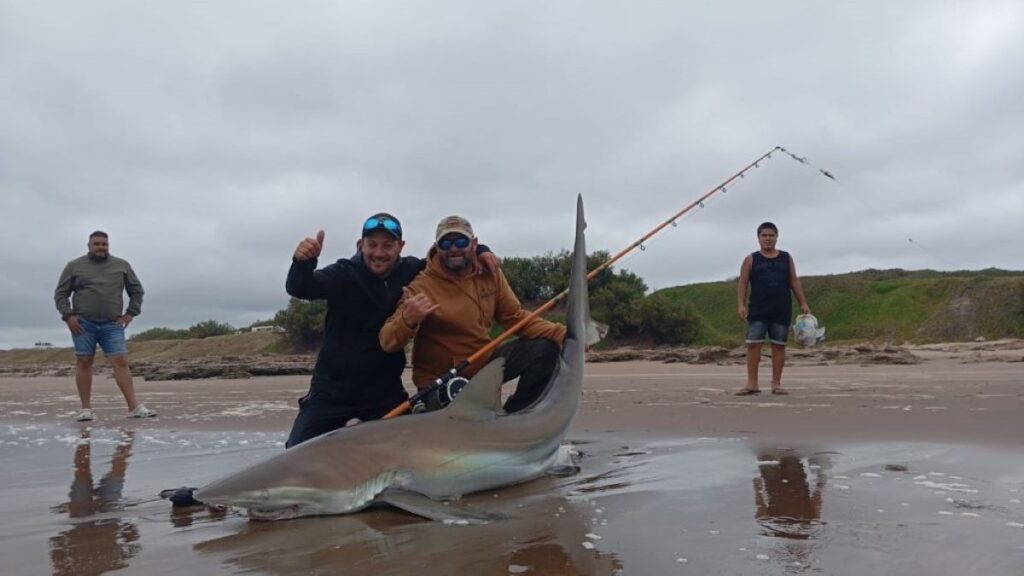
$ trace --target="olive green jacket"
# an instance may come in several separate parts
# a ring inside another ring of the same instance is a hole
[[[122,259],[109,255],[103,260],[93,260],[87,254],[69,262],[65,267],[60,277],[54,296],[56,307],[63,320],[72,314],[95,322],[115,321],[124,311],[123,292],[127,292],[129,296],[128,308],[124,313],[134,316],[140,315],[144,291],[141,283],[129,263]]]

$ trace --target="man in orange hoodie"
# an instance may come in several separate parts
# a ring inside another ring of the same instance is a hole
[[[421,390],[429,386],[435,379],[490,342],[491,329],[495,323],[509,328],[529,314],[523,309],[500,269],[496,274],[477,274],[478,263],[476,257],[477,239],[469,222],[460,216],[450,216],[441,220],[437,228],[435,245],[429,250],[427,268],[407,288],[402,302],[380,330],[380,344],[384,351],[398,351],[413,339],[413,382]],[[536,317],[517,333],[518,339],[503,344],[496,349],[492,357],[505,357],[504,381],[520,378],[517,389],[504,405],[505,411],[511,413],[528,407],[540,396],[553,371],[566,331],[565,326]],[[461,375],[469,378],[488,362],[480,361],[464,370]]]

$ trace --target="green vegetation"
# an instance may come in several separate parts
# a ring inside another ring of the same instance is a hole
[[[157,327],[132,335],[129,339],[130,342],[136,342],[162,340],[180,340],[189,338],[188,329],[174,329],[163,327]]]
[[[197,323],[188,329],[190,338],[206,338],[214,336],[220,336],[234,334],[237,330],[229,324],[215,321],[211,319]]]
[[[1024,338],[1024,273],[995,269],[950,272],[871,269],[854,273],[802,278],[804,289],[813,312],[827,329],[829,342],[871,341],[912,342],[963,341],[978,338]],[[648,288],[640,277],[626,270],[605,270],[590,282],[591,310],[594,319],[610,326],[604,346],[624,343],[645,344],[690,344],[736,346],[742,343],[743,325],[736,316],[735,280],[680,286],[645,295]],[[534,309],[567,288],[571,253],[564,251],[531,258],[505,258],[501,265],[513,289],[526,308]],[[262,352],[281,353],[316,350],[322,339],[327,302],[292,300],[271,319],[257,322],[248,327],[275,325],[286,329],[283,335],[264,334]],[[154,328],[132,336],[133,345],[158,340],[190,340],[235,334],[231,325],[208,319],[187,329]],[[608,260],[609,253],[601,251],[588,255],[589,270]],[[557,307],[546,316],[557,322],[564,316],[564,309]],[[493,336],[502,331],[495,326]]]
[[[324,333],[324,325],[327,309],[327,300],[305,301],[294,298],[290,298],[288,306],[275,314],[274,323],[285,329],[284,339],[293,349],[301,351],[313,350],[319,346],[322,341]]]
[[[621,269],[615,272],[604,270],[590,282],[590,310],[594,319],[609,326],[606,343],[619,341],[642,342],[657,344],[689,344],[695,342],[701,332],[701,321],[689,306],[676,304],[661,296],[644,297],[648,287],[638,275]],[[571,266],[571,253],[564,250],[557,254],[549,253],[542,256],[530,258],[507,258],[502,260],[502,268],[514,292],[527,308],[536,308],[567,288]],[[587,256],[588,270],[595,269],[611,257],[607,251],[598,251]],[[548,317],[554,321],[563,315],[556,312]]]
[[[565,249],[556,254],[549,252],[541,256],[527,258],[519,257],[502,258],[501,267],[511,287],[525,307],[536,308],[567,289],[571,267],[571,253]],[[640,288],[640,296],[646,291],[646,286],[639,277],[625,270],[615,273],[610,270],[604,270],[589,282],[591,295],[611,284],[628,284]],[[611,257],[607,251],[597,251],[587,256],[587,268],[592,271]]]
[[[847,274],[801,278],[805,292],[813,313],[826,328],[829,341],[872,341],[911,342],[961,341],[982,337],[989,339],[1024,337],[1024,273],[993,269],[978,271],[939,272],[927,270],[906,271],[898,270],[869,270]],[[677,304],[690,304],[703,321],[705,331],[698,341],[709,344],[735,344],[741,335],[742,325],[735,315],[735,281],[682,286],[659,291]]]
[[[654,344],[692,344],[698,342],[703,330],[703,324],[699,316],[687,303],[679,304],[661,293],[656,293],[642,300],[638,305],[639,325],[637,335],[650,338]]]
[[[162,340],[202,339],[210,337],[234,334],[237,330],[229,324],[210,319],[196,324],[187,329],[174,329],[163,327],[152,328],[134,335],[128,340],[135,342]]]

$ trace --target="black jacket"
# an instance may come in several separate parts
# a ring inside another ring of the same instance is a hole
[[[386,354],[380,347],[378,334],[384,323],[395,310],[403,290],[425,266],[425,261],[415,257],[401,257],[387,278],[377,277],[366,266],[359,253],[348,259],[342,259],[316,271],[317,260],[293,261],[287,277],[286,290],[289,295],[306,300],[327,299],[327,308],[324,341],[315,366],[310,388],[311,394],[324,396],[334,401],[361,407],[393,408],[409,397],[400,380],[406,361],[404,350]]]

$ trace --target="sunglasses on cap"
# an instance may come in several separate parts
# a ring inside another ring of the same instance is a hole
[[[363,230],[364,234],[374,230],[383,229],[395,235],[400,236],[402,232],[400,224],[394,219],[384,216],[374,216],[366,220],[363,226]]]
[[[447,251],[453,247],[460,249],[466,249],[470,244],[471,240],[462,235],[454,239],[445,238],[437,242],[438,248],[443,251]]]

